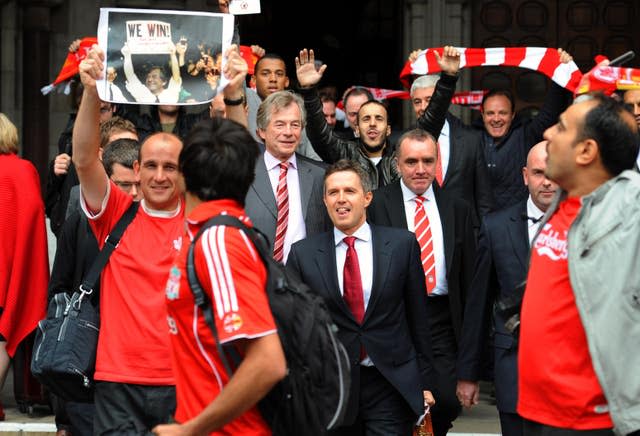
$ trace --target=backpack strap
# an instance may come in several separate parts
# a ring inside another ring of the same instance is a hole
[[[98,254],[84,278],[79,288],[83,296],[91,294],[98,280],[103,269],[106,265],[112,253],[117,247],[124,232],[135,216],[139,207],[139,202],[133,201],[132,203],[119,220],[108,236],[103,247]]]
[[[201,309],[203,316],[213,335],[219,355],[226,371],[229,376],[233,373],[225,352],[220,341],[216,326],[214,321],[213,312],[210,299],[204,292],[196,272],[194,260],[195,256],[195,246],[197,241],[206,230],[213,226],[226,226],[238,228],[248,236],[264,262],[263,254],[261,249],[265,244],[259,240],[255,230],[247,226],[238,218],[228,215],[216,215],[208,220],[201,228],[195,236],[189,248],[187,258],[187,276],[190,288],[194,296],[194,300],[197,306]],[[229,353],[236,367],[242,359],[234,348],[228,347]]]

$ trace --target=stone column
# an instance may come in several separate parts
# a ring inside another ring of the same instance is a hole
[[[51,81],[50,70],[50,8],[59,5],[62,0],[24,0],[18,3],[22,9],[23,24],[22,33],[22,69],[23,75],[22,142],[23,156],[33,162],[39,173],[43,187],[46,181],[48,158],[49,128],[49,102],[47,97],[42,95],[40,88]]]

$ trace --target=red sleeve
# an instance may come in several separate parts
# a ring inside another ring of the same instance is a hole
[[[241,338],[250,338],[263,336],[275,332],[276,328],[270,309],[265,289],[266,283],[266,269],[251,243],[239,229],[221,226],[214,226],[203,233],[196,248],[200,252],[196,257],[196,268],[204,288],[211,298],[214,317],[221,343]]]
[[[81,193],[81,201],[82,209],[89,218],[89,224],[96,237],[101,250],[106,238],[113,228],[132,202],[133,198],[116,187],[116,185],[109,179],[109,187],[107,192],[106,203],[101,211],[96,215],[87,214],[87,208]]]

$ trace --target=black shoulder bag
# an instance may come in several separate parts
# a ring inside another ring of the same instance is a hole
[[[125,230],[137,213],[139,203],[134,201],[117,223],[112,231],[107,237],[104,245],[76,291],[70,296],[65,292],[57,293],[50,301],[46,318],[39,322],[34,344],[30,370],[36,378],[53,393],[67,400],[83,402],[93,401],[93,382],[100,321],[98,312],[88,297],[92,294],[102,272],[112,253],[116,249]]]

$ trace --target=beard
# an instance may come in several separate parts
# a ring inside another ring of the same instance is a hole
[[[364,138],[360,138],[360,142],[364,150],[367,154],[373,154],[382,151],[386,144],[386,138],[382,138],[379,143],[369,144],[366,143],[363,139]]]

